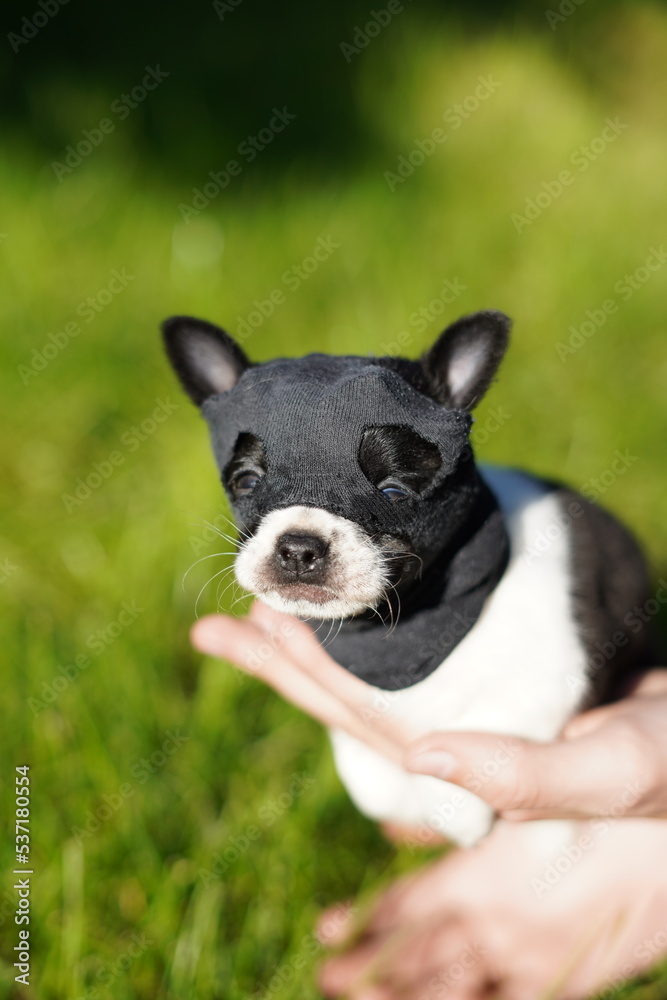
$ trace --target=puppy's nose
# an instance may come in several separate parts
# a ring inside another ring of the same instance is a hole
[[[275,554],[275,561],[283,576],[289,579],[301,579],[305,582],[320,583],[324,577],[328,544],[320,536],[304,533],[285,533],[277,539]]]

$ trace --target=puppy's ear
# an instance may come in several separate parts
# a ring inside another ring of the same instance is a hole
[[[208,397],[231,389],[251,363],[236,342],[223,330],[211,323],[187,316],[176,316],[165,320],[161,326],[167,354],[186,392],[198,406]]]
[[[472,409],[481,399],[491,384],[508,345],[511,320],[499,311],[482,311],[460,319],[445,329],[431,349],[422,357],[421,362],[433,394],[437,400],[445,406],[461,409]]]

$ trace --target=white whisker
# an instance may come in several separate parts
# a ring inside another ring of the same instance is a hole
[[[209,585],[214,580],[222,574],[228,571],[234,567],[226,567],[220,571],[209,578],[200,590],[197,596],[194,607],[195,617],[198,617],[198,607],[199,601],[204,591]]]
[[[206,560],[222,556],[235,556],[237,553],[233,550],[228,552],[218,552],[207,555],[196,560],[185,572],[182,579],[182,586],[185,590],[185,581],[191,571],[200,563]]]

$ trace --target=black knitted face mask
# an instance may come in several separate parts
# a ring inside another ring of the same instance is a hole
[[[365,643],[364,666],[354,671],[369,676],[369,637],[381,635],[383,617],[405,623],[416,613],[463,588],[477,608],[504,566],[508,548],[496,504],[477,473],[469,443],[470,409],[489,386],[507,344],[508,321],[500,313],[479,313],[450,326],[422,361],[316,355],[252,365],[228,335],[210,324],[180,316],[166,322],[164,329],[168,352],[182,383],[205,417],[222,479],[244,539],[235,565],[240,583],[277,609],[312,618],[347,619],[351,627],[342,631],[331,654],[354,670],[350,657],[359,658],[358,641]],[[468,547],[468,565],[452,579],[452,569]]]
[[[210,428],[213,448],[237,515],[246,527],[256,527],[261,517],[276,509],[297,505],[317,507],[359,524],[370,536],[393,535],[408,540],[424,559],[447,534],[446,513],[449,506],[447,484],[469,453],[468,435],[471,419],[464,410],[446,410],[408,385],[397,373],[359,358],[335,358],[317,355],[294,361],[275,361],[247,370],[233,389],[205,400],[201,410]],[[400,433],[392,437],[390,428],[409,430],[403,458],[407,471],[421,464],[410,452],[410,444],[425,451],[433,468],[424,471],[422,489],[411,489],[396,476],[376,483],[369,478],[372,456],[362,465],[364,454],[371,450],[369,429],[387,428],[386,439],[400,441]],[[251,492],[234,491],[230,466],[237,446],[249,435],[261,445],[264,472]]]

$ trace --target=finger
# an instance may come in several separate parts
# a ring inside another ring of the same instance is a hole
[[[500,814],[502,819],[513,823],[526,822],[531,822],[541,820],[577,820],[589,818],[589,817],[571,809],[567,809],[559,810],[555,809],[515,809],[503,810]]]
[[[372,986],[363,986],[360,990],[355,987],[350,995],[351,1000],[399,1000],[399,997],[394,990],[383,986]],[[400,1000],[405,1000],[402,996]]]
[[[317,921],[315,933],[324,946],[334,950],[348,951],[356,944],[374,937],[377,930],[373,925],[378,904],[383,895],[371,888],[363,892],[352,902],[337,904],[324,910]],[[394,889],[400,884],[400,880],[394,884]],[[415,877],[409,875],[405,880]]]
[[[626,710],[624,701],[594,708],[574,717],[564,727],[561,734],[562,738],[567,740],[580,738],[594,732],[618,715],[623,714]]]
[[[630,696],[614,703],[597,707],[576,716],[566,724],[562,732],[563,738],[568,739],[578,738],[596,730],[616,717],[627,714],[629,708],[635,705],[637,698],[662,696],[667,692],[667,669],[662,668],[648,671],[640,676]]]
[[[455,911],[457,904],[455,900],[450,900],[449,883],[456,880],[465,857],[463,852],[455,852],[435,866],[431,865],[397,879],[381,892],[372,896],[361,906],[354,923],[349,926],[348,941],[356,936],[359,940],[381,936],[407,925],[432,919],[438,916],[442,918]]]
[[[371,746],[395,762],[400,763],[402,753],[399,747],[380,733],[368,728],[349,707],[337,699],[291,662],[287,652],[267,642],[266,634],[248,621],[220,615],[214,615],[200,619],[191,630],[192,644],[202,652],[231,661],[247,673],[262,680],[284,697],[328,727],[342,730]]]
[[[408,845],[414,842],[415,833],[415,829],[414,825],[401,824],[390,821],[380,822],[380,829],[387,840],[397,845]],[[448,843],[448,839],[435,830],[430,829],[426,832],[419,829],[419,842],[422,847],[433,847],[446,844]]]
[[[467,971],[469,984],[482,956],[476,955],[468,940],[468,936],[462,922],[453,915],[438,913],[435,918],[407,925],[386,937],[372,958],[364,974],[369,981],[381,985],[390,984],[397,990],[412,996],[420,984],[427,989],[434,990],[448,980],[452,980],[450,973],[455,963],[459,966],[462,979]],[[463,965],[465,959],[467,967]]]
[[[351,901],[347,901],[326,908],[319,916],[316,922],[315,935],[324,946],[329,948],[338,946],[348,939],[353,932],[355,924],[359,917],[360,907]]]
[[[249,618],[270,636],[284,636],[289,642],[289,654],[305,672],[314,677],[321,686],[333,691],[350,705],[356,707],[365,705],[369,697],[369,686],[333,660],[322,646],[308,625],[291,616],[275,611],[257,600],[251,608]]]
[[[365,973],[377,952],[379,945],[379,941],[374,939],[357,945],[346,953],[327,960],[321,968],[318,979],[320,987],[326,997],[336,997],[349,994],[355,986],[359,988],[369,986]]]
[[[282,614],[257,601],[251,608],[250,618],[261,628],[274,638],[281,636],[288,642],[290,658],[318,684],[354,711],[365,725],[383,734],[390,740],[401,747],[406,747],[413,736],[390,715],[391,699],[355,676],[332,659],[308,625],[290,616]]]
[[[458,784],[481,797],[499,812],[522,810],[538,810],[551,815],[585,817],[608,813],[627,784],[641,777],[644,760],[633,741],[615,733],[614,739],[599,738],[597,732],[577,739],[546,744],[480,733],[439,733],[423,738],[408,748],[403,764],[409,771],[431,775]]]
[[[633,691],[633,695],[657,695],[667,693],[667,668],[663,667],[646,671],[639,678]]]

